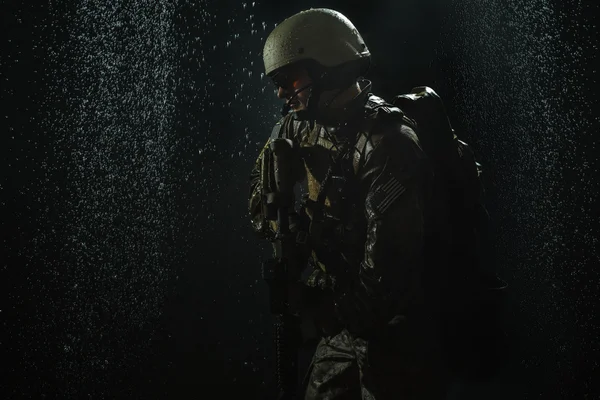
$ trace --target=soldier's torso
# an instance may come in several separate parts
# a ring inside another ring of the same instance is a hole
[[[382,99],[371,94],[362,109],[358,110],[351,120],[343,127],[330,127],[307,121],[297,121],[291,114],[283,118],[273,132],[272,137],[283,137],[292,140],[298,148],[304,169],[304,179],[302,186],[308,199],[305,212],[311,220],[311,228],[319,228],[322,232],[313,243],[317,255],[321,255],[320,260],[337,263],[342,259],[349,264],[357,264],[363,259],[366,233],[365,198],[369,179],[362,179],[368,172],[365,165],[372,151],[385,134],[389,134],[388,121],[411,123],[398,108],[393,108]],[[313,213],[314,206],[322,205],[322,212]],[[324,179],[330,168],[332,168],[329,180]],[[318,200],[322,190],[323,201]]]
[[[305,212],[315,225],[313,206],[322,205],[322,213],[317,215],[323,232],[316,245],[321,261],[341,256],[347,262],[352,264],[360,262],[363,256],[366,231],[366,221],[364,210],[366,188],[361,187],[361,182],[357,179],[357,175],[375,144],[377,134],[373,128],[378,113],[366,108],[363,115],[358,116],[353,123],[343,128],[329,127],[305,121],[296,121],[291,117],[287,117],[283,120],[279,136],[292,139],[299,150],[304,168],[304,181],[301,186],[308,200]],[[326,175],[331,168],[329,179],[323,188]],[[324,200],[319,203],[319,194],[323,190]]]

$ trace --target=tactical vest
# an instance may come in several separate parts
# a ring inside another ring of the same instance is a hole
[[[305,173],[299,194],[302,199],[301,208],[307,215],[309,219],[304,226],[312,240],[313,254],[313,263],[324,271],[330,266],[342,263],[357,265],[363,258],[366,226],[363,208],[366,194],[358,188],[354,178],[369,156],[374,147],[374,137],[383,133],[389,123],[402,123],[415,128],[415,122],[408,118],[400,109],[389,104],[377,96],[369,94],[361,112],[341,127],[324,126],[310,121],[297,121],[290,115],[281,120],[272,131],[271,139],[278,138],[291,139],[299,148],[299,154],[304,165]]]

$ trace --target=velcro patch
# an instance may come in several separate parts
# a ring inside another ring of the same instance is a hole
[[[380,214],[385,213],[388,209],[406,190],[406,189],[396,178],[392,176],[373,193],[371,201],[373,206],[374,210]]]

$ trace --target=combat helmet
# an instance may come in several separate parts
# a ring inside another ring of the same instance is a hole
[[[322,91],[333,89],[342,89],[353,83],[359,76],[364,74],[370,65],[370,53],[363,38],[350,20],[338,11],[324,8],[315,8],[300,12],[288,18],[275,27],[266,40],[263,51],[263,58],[266,76],[274,77],[281,68],[292,64],[302,62],[306,64],[309,75],[313,83],[308,105],[308,109],[314,108]]]

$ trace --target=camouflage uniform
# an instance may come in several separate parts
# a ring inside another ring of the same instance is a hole
[[[408,118],[403,113],[369,92],[365,81],[361,81],[361,93],[346,108],[346,113],[337,117],[340,123],[330,126],[295,119],[292,112],[276,125],[271,138],[280,137],[291,139],[297,147],[300,160],[298,182],[305,182],[309,204],[315,204],[325,176],[333,160],[342,156],[325,193],[322,230],[318,243],[313,243],[311,262],[313,272],[305,283],[304,308],[311,310],[324,334],[317,348],[305,383],[306,399],[414,399],[437,398],[437,379],[432,354],[435,350],[432,326],[423,307],[423,294],[421,286],[423,236],[432,180],[431,168]],[[267,235],[272,229],[264,214],[262,170],[267,167],[264,162],[265,145],[252,171],[249,206],[254,230]],[[306,211],[311,220],[314,214],[309,206]]]

